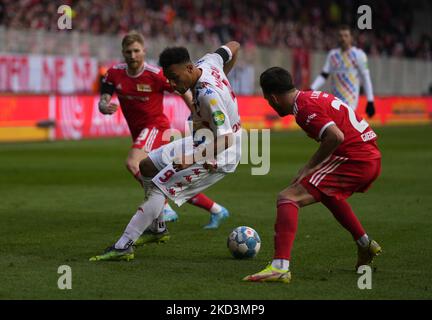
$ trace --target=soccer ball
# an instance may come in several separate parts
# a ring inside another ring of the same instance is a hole
[[[260,238],[257,232],[253,229],[249,227],[245,226],[241,226],[234,229],[230,234],[227,240],[227,246],[234,258],[241,259],[248,258],[252,258],[256,256],[260,250],[261,242]]]

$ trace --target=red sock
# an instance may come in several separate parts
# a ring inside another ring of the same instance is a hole
[[[295,201],[287,200],[278,200],[277,205],[277,216],[275,226],[275,231],[274,242],[275,250],[274,259],[283,259],[290,260],[291,254],[291,250],[293,246],[294,241],[297,229],[298,221],[298,212],[299,206]]]
[[[357,240],[366,233],[361,224],[349,205],[346,200],[339,200],[333,197],[323,196],[321,202],[331,211],[334,216],[342,226],[350,232],[353,237],[355,241]]]
[[[214,201],[208,198],[208,197],[201,193],[199,193],[187,201],[191,204],[195,206],[199,207],[208,211],[211,209],[214,203]]]

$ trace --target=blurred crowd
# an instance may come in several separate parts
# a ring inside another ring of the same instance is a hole
[[[432,60],[432,37],[431,30],[427,28],[418,28],[427,31],[416,32],[415,24],[430,23],[429,21],[416,21],[415,12],[425,12],[430,18],[432,7],[427,1],[391,0],[360,1],[340,0],[250,0],[238,1],[220,0],[77,0],[0,0],[0,25],[16,29],[32,29],[57,30],[58,8],[62,3],[72,6],[73,30],[98,34],[122,34],[132,29],[140,31],[147,37],[165,36],[169,39],[200,43],[218,44],[233,39],[248,45],[281,48],[305,48],[315,50],[326,50],[337,46],[336,30],[338,25],[345,24],[352,26],[357,46],[364,49],[371,56],[379,55],[416,58]],[[363,4],[370,5],[373,13],[372,30],[361,31],[357,29],[358,7]]]

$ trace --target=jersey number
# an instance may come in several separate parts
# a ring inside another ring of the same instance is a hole
[[[359,122],[357,119],[355,112],[348,106],[338,99],[334,99],[331,103],[331,106],[337,110],[340,111],[340,107],[342,106],[346,108],[348,112],[349,118],[351,124],[355,129],[361,133],[366,130],[366,128],[370,125],[366,122],[368,121],[363,120]]]

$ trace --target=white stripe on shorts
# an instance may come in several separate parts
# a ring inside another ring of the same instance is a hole
[[[313,181],[317,176],[318,175],[323,171],[327,169],[329,167],[335,162],[336,162],[337,159],[333,159],[330,161],[317,171],[313,174],[309,181],[311,183],[313,183]]]
[[[157,135],[159,129],[153,128],[150,133],[146,142],[144,149],[145,151],[150,152],[152,150],[152,146]]]
[[[309,181],[312,185],[317,186],[323,179],[327,174],[332,172],[342,163],[349,159],[347,158],[336,156],[335,158],[322,168],[315,173],[313,175]]]
[[[148,128],[144,128],[140,133],[136,141],[146,140],[144,139],[147,137],[149,130]]]

